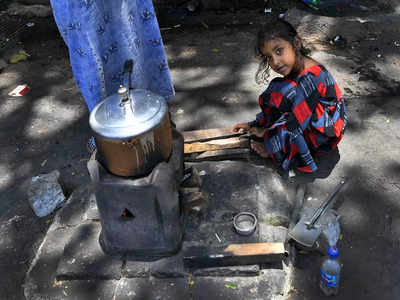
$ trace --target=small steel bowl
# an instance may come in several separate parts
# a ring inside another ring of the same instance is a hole
[[[252,234],[255,230],[257,225],[257,219],[255,215],[249,212],[242,212],[235,215],[235,216],[233,220],[233,225],[235,229],[238,234],[247,236]]]

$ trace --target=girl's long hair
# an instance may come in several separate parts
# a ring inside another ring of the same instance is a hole
[[[268,79],[270,74],[270,67],[267,59],[262,53],[260,49],[264,47],[265,42],[267,42],[273,39],[282,39],[288,42],[292,45],[295,50],[296,54],[296,59],[298,59],[301,55],[308,56],[310,52],[307,48],[305,48],[301,42],[301,48],[295,47],[295,40],[298,35],[296,29],[288,22],[281,19],[277,19],[273,21],[265,24],[259,29],[257,36],[254,51],[255,49],[255,55],[261,60],[257,71],[255,77],[256,82],[259,84],[264,83],[268,83]]]

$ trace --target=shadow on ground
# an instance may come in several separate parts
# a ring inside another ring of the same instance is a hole
[[[34,216],[28,205],[26,193],[28,183],[33,176],[59,169],[61,173],[61,181],[67,195],[79,185],[88,183],[86,141],[90,135],[87,110],[74,82],[68,59],[67,50],[58,34],[54,34],[54,23],[51,35],[44,36],[40,30],[23,39],[23,47],[31,56],[29,61],[8,66],[0,75],[1,117],[0,143],[2,150],[0,156],[0,208],[2,237],[0,254],[2,274],[9,274],[8,279],[1,285],[2,295],[8,299],[22,299],[20,285],[37,248],[53,216],[41,219]],[[253,74],[257,63],[253,60],[252,42],[258,23],[267,17],[258,13],[245,22],[200,26],[182,27],[162,32],[177,93],[171,103],[171,110],[180,130],[229,126],[238,121],[250,120],[258,110],[256,97],[264,88],[253,83]],[[343,260],[346,270],[343,276],[343,299],[358,298],[362,296],[396,295],[397,278],[390,276],[400,269],[393,254],[398,251],[399,241],[392,237],[399,211],[392,195],[381,189],[384,184],[392,184],[391,193],[398,190],[398,162],[387,165],[382,178],[365,171],[364,167],[353,167],[349,161],[344,170],[353,180],[342,197],[346,197],[343,228]],[[388,118],[394,121],[399,119],[399,109],[393,109],[389,97],[349,99],[350,121],[347,135],[362,134],[373,126],[378,134]],[[381,60],[370,56],[371,47],[382,47],[371,42],[360,42],[360,51],[356,56],[347,48],[331,49],[331,55],[346,57],[338,66],[346,73],[365,73],[369,80],[378,80],[381,85],[387,87],[387,95],[399,92],[399,84],[374,68]],[[26,83],[32,88],[25,97],[13,98],[7,95],[16,85]],[[203,287],[209,294],[224,295],[220,287]],[[307,289],[306,294],[315,289],[316,283],[313,278],[310,283],[301,282]],[[385,43],[393,42],[393,31],[386,29]],[[397,48],[386,47],[385,57],[396,54]],[[359,148],[353,149],[349,140],[347,150],[362,153]],[[369,32],[374,25],[359,25]],[[370,281],[379,282],[384,279],[380,285],[370,285]],[[338,33],[328,31],[327,36],[333,36]],[[382,183],[386,176],[392,181]],[[382,164],[381,160],[374,162],[370,164]],[[360,40],[367,36],[360,33]],[[364,61],[374,64],[369,67]],[[147,291],[142,291],[144,300]],[[239,290],[236,299],[241,299]],[[378,144],[377,150],[385,146]],[[358,65],[356,69],[352,67],[354,63]]]

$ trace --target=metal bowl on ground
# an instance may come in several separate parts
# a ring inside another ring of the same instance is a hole
[[[257,225],[257,219],[255,215],[249,212],[241,212],[236,215],[233,220],[233,225],[235,229],[238,234],[247,236],[252,234],[255,230]]]

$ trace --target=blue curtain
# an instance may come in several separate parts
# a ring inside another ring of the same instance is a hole
[[[68,47],[71,65],[75,80],[91,112],[95,105],[106,97],[117,92],[119,86],[122,82],[122,71],[125,60],[133,58],[134,66],[131,81],[131,87],[148,89],[168,99],[174,95],[174,90],[170,75],[162,40],[152,1],[147,0],[51,0],[54,17],[61,35]]]

